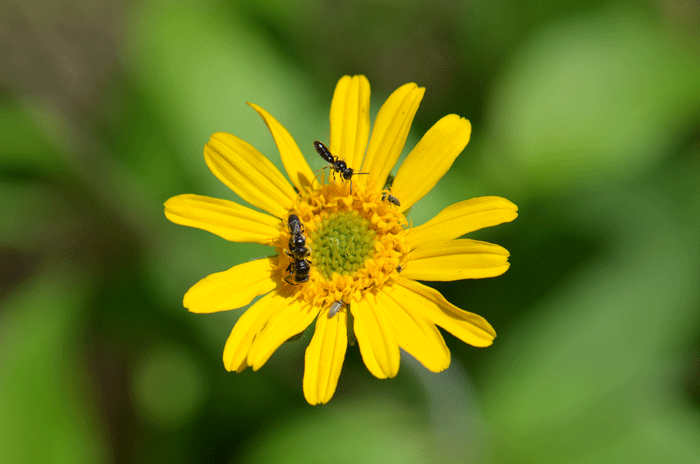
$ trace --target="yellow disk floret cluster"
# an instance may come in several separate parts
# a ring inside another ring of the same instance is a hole
[[[347,304],[360,300],[364,294],[384,285],[388,280],[397,278],[405,257],[410,250],[406,241],[408,222],[396,206],[383,199],[383,194],[371,185],[364,187],[354,184],[351,191],[350,182],[336,181],[301,192],[289,214],[296,214],[302,222],[307,246],[311,251],[307,259],[311,262],[308,282],[288,286],[288,291],[317,306],[328,306],[340,300]],[[283,277],[290,274],[285,270],[294,259],[286,254],[290,236],[286,221],[280,225],[281,235],[276,247],[280,256],[275,274]]]

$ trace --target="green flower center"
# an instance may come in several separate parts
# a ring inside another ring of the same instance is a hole
[[[312,262],[322,276],[329,280],[335,271],[341,275],[351,275],[363,267],[365,260],[371,258],[374,254],[374,248],[376,233],[370,226],[370,222],[355,211],[335,212],[322,219],[320,226],[311,236],[313,243]]]

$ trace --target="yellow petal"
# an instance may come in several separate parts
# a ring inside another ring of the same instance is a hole
[[[428,369],[433,372],[439,372],[447,368],[450,363],[450,353],[441,334],[434,324],[428,321],[418,312],[401,301],[396,301],[389,295],[380,291],[376,296],[378,305],[386,316],[394,330],[399,346],[419,361]]]
[[[230,134],[218,132],[212,135],[209,142],[204,146],[204,154],[205,160],[211,171],[226,185],[247,202],[270,213],[279,218],[285,217],[295,198],[296,194],[292,187],[275,166],[257,150],[246,142]]]
[[[330,114],[330,143],[329,150],[335,156],[345,161],[347,165],[357,171],[361,164],[368,142],[370,127],[369,115],[370,95],[370,85],[365,76],[360,75],[354,76],[344,76],[337,84],[333,97]]]
[[[266,111],[257,105],[249,102],[248,104],[261,116],[268,127],[274,139],[280,153],[283,164],[288,175],[294,185],[300,191],[309,186],[316,181],[313,173],[295,141],[286,129],[273,117]]]
[[[407,241],[413,250],[432,242],[440,242],[454,239],[473,231],[511,221],[517,217],[517,206],[504,198],[496,197],[480,197],[457,203],[446,208],[425,224],[411,229],[407,236]]]
[[[392,328],[381,309],[379,309],[373,295],[368,293],[361,301],[351,304],[351,310],[354,317],[354,330],[363,360],[369,371],[378,378],[390,378],[395,376],[398,372],[400,360],[399,346]]]
[[[467,239],[460,239],[443,242],[431,243],[411,252],[408,261],[404,267],[401,276],[410,279],[434,281],[446,281],[479,278],[493,277],[503,274],[509,267],[508,259],[509,253],[505,248],[489,243]]]
[[[332,318],[328,318],[323,311],[317,319],[315,332],[311,342],[306,351],[303,384],[304,395],[308,403],[312,405],[327,403],[332,397],[336,389],[347,347],[347,311],[340,311]]]
[[[453,114],[444,117],[430,128],[401,165],[392,186],[392,194],[400,200],[402,210],[407,210],[435,186],[438,181],[449,169],[458,155],[463,151],[469,141],[471,132],[471,125],[469,121]]]
[[[382,188],[388,175],[392,170],[402,151],[415,114],[425,92],[425,88],[419,88],[414,82],[402,86],[394,92],[390,96],[381,108],[376,118],[366,156],[362,165],[362,172],[368,172],[369,175],[358,176],[356,181],[362,185],[367,182],[369,178],[374,180],[378,188]]]
[[[240,308],[250,303],[256,297],[271,291],[278,285],[272,278],[272,264],[270,259],[266,258],[245,263],[235,266],[229,270],[209,275],[190,288],[184,297],[183,305],[192,312],[199,313],[209,313]]]
[[[298,300],[290,298],[287,305],[279,310],[270,317],[262,331],[258,334],[249,351],[247,362],[255,372],[262,367],[276,349],[293,336],[302,332],[311,324],[318,314],[319,310],[306,303],[303,304]]]
[[[171,221],[177,224],[199,228],[213,233],[227,240],[238,242],[253,242],[271,246],[280,234],[278,227],[280,220],[272,216],[251,209],[230,201],[191,194],[183,194],[171,198],[165,202],[165,215]]]
[[[287,298],[283,297],[276,292],[271,292],[262,298],[248,309],[237,321],[225,345],[223,356],[223,360],[225,367],[228,371],[234,371],[241,372],[247,365],[247,356],[250,348],[256,336],[273,314],[288,303]]]
[[[464,342],[477,347],[483,347],[491,345],[496,334],[492,327],[485,319],[478,315],[464,311],[445,300],[439,292],[415,281],[403,277],[397,280],[398,285],[394,285],[389,291],[391,297],[407,306],[411,306],[415,311],[419,312],[431,322],[443,328]]]

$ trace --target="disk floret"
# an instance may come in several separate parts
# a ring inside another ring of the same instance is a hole
[[[364,294],[382,286],[398,276],[397,271],[409,249],[405,238],[407,221],[395,206],[383,200],[381,192],[370,187],[362,188],[355,185],[352,192],[348,183],[333,182],[301,193],[291,213],[297,215],[305,229],[311,264],[308,281],[297,286],[296,292],[298,297],[315,304],[327,307],[340,300],[349,303],[360,298]],[[279,249],[283,249],[291,236],[286,227],[281,229]],[[288,266],[292,257],[281,257],[279,265],[282,270]]]
[[[335,272],[344,276],[353,274],[363,266],[365,261],[373,257],[376,233],[371,229],[369,221],[359,215],[357,211],[352,210],[347,212],[334,212],[323,218],[318,229],[314,233],[313,240],[315,244],[315,263],[319,273],[325,278],[330,280]]]

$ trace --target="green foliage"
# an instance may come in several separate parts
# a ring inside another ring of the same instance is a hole
[[[71,271],[60,273],[55,269],[26,280],[20,289],[5,299],[0,317],[0,362],[2,366],[0,381],[0,448],[3,462],[32,462],[87,463],[105,460],[108,454],[104,427],[98,418],[97,404],[94,400],[99,394],[95,389],[89,371],[89,351],[84,335],[89,296],[93,290],[86,276],[74,275]]]

